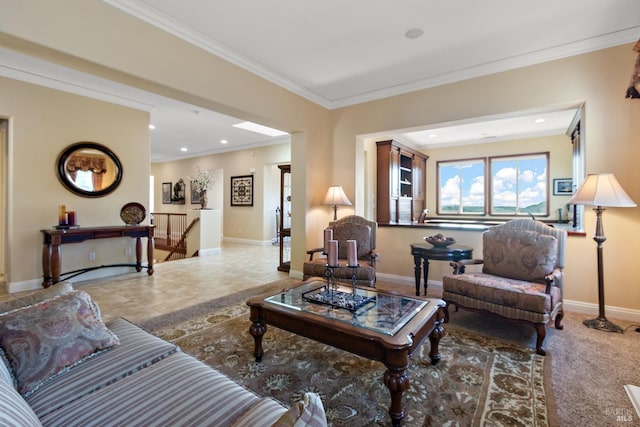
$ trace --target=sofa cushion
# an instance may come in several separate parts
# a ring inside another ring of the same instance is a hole
[[[8,312],[20,308],[29,306],[73,291],[72,283],[66,282],[59,282],[49,287],[49,288],[37,290],[30,294],[0,302],[0,313]]]
[[[555,237],[531,231],[509,228],[496,227],[483,234],[483,255],[484,261],[483,272],[514,279],[544,283],[544,277],[553,271],[556,263],[558,245]]]
[[[454,295],[460,295],[504,307],[513,307],[535,313],[550,313],[552,306],[560,299],[560,290],[552,285],[550,294],[545,293],[546,284],[513,279],[482,273],[466,273],[457,275],[447,275],[443,277],[443,287],[444,291]],[[456,301],[455,297],[450,299]]]
[[[305,393],[303,401],[299,402],[295,404],[273,424],[273,427],[322,427],[327,425],[326,415],[319,395],[315,393]]]
[[[126,320],[119,318],[107,323],[107,327],[119,337],[120,345],[98,355],[91,359],[90,363],[84,363],[76,366],[58,376],[55,380],[45,384],[26,399],[40,418],[83,396],[105,387],[142,369],[153,364],[178,351],[177,346],[152,335],[137,326]]]
[[[233,423],[232,427],[246,427],[267,426],[271,427],[282,416],[287,412],[286,408],[272,398],[264,397],[242,414],[242,416]]]
[[[11,311],[0,315],[0,345],[4,350],[18,384],[18,391],[26,396],[38,388],[46,381],[54,377],[64,370],[100,352],[119,344],[118,339],[95,314],[89,295],[81,291],[74,291],[36,304]]]
[[[67,427],[71,425],[86,426],[90,425],[101,426],[111,425],[146,426],[229,426],[244,413],[259,401],[260,397],[222,374],[194,358],[183,353],[177,352],[154,364],[129,376],[66,405],[47,415],[40,418],[44,425]]]
[[[0,380],[0,426],[25,427],[34,427],[42,425],[40,421],[31,408],[10,383]]]
[[[6,355],[0,347],[0,381],[4,382],[13,386],[14,388],[18,386],[13,375],[10,368],[10,363],[6,357]]]

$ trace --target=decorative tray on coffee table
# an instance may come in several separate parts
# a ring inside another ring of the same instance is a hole
[[[328,285],[326,284],[302,294],[304,299],[311,302],[330,305],[335,308],[340,308],[352,311],[356,311],[365,305],[376,301],[376,295],[370,296],[362,295],[351,292],[346,292],[333,289]]]

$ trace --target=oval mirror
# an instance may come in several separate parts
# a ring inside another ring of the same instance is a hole
[[[101,144],[90,142],[80,142],[68,146],[60,155],[57,162],[58,177],[64,186],[73,193],[86,197],[101,197],[114,191],[121,182],[122,174],[122,166],[117,156],[110,150]]]

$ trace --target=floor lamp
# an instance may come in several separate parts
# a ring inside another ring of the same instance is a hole
[[[603,264],[603,244],[606,239],[603,229],[602,215],[606,207],[636,207],[636,203],[629,197],[612,174],[590,174],[574,195],[567,203],[574,205],[591,205],[596,214],[596,227],[593,239],[597,244],[598,291],[599,314],[597,318],[583,321],[587,327],[609,332],[623,332],[622,328],[605,318],[604,287]]]
[[[352,204],[344,192],[341,186],[331,186],[328,190],[325,197],[323,204],[326,205],[333,205],[334,214],[333,221],[337,220],[337,206],[348,206],[352,205]]]

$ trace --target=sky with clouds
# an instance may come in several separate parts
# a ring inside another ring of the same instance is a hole
[[[513,207],[517,204],[520,209],[525,209],[530,206],[539,205],[546,209],[545,203],[547,199],[547,186],[546,157],[540,157],[521,159],[493,159],[492,165],[493,177],[491,183],[493,190],[493,206],[498,207],[502,206]],[[445,206],[458,206],[461,197],[464,206],[477,207],[471,211],[476,212],[484,205],[484,191],[485,187],[484,168],[484,163],[480,160],[449,164],[440,164],[440,191],[441,209]]]

